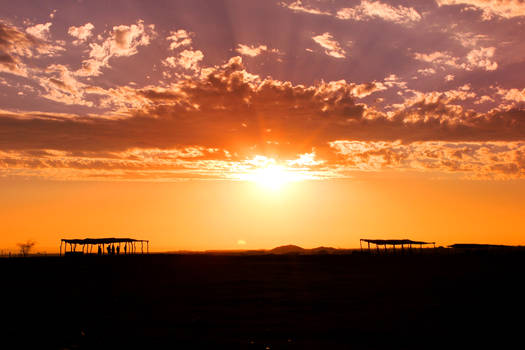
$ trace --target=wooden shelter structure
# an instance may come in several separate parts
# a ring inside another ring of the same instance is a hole
[[[85,254],[90,254],[111,255],[115,254],[115,248],[118,247],[116,250],[118,255],[122,250],[122,254],[134,254],[138,253],[138,245],[140,242],[140,253],[144,255],[144,246],[146,246],[146,253],[149,253],[149,240],[141,240],[129,238],[86,238],[84,239],[61,239],[60,250],[60,256],[64,251],[64,255]],[[94,253],[93,250],[94,247],[98,248]],[[77,246],[79,246],[81,250],[77,251]],[[62,245],[65,248],[62,250]]]
[[[381,245],[386,253],[387,249],[387,246],[391,244],[393,251],[396,251],[396,246],[401,246],[401,251],[404,251],[405,246],[411,250],[415,244],[415,246],[419,246],[419,248],[422,249],[423,245],[428,245],[432,244],[435,249],[435,242],[414,241],[407,239],[360,239],[360,243],[361,251],[363,251],[363,242],[368,243],[368,251],[371,251],[371,244],[375,245],[375,247],[378,253],[380,252],[380,247]]]
[[[497,248],[495,249],[502,248],[513,248],[512,246],[504,245],[484,244],[483,244],[462,243],[458,244],[453,244],[449,246],[450,248],[459,249],[486,249]]]

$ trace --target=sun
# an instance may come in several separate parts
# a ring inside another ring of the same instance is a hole
[[[257,169],[252,172],[251,176],[251,180],[261,187],[271,190],[279,190],[286,184],[294,181],[294,177],[292,173],[288,172],[283,166],[275,165],[276,164],[271,164],[261,168]]]
[[[245,171],[238,175],[239,179],[252,182],[259,186],[260,188],[274,192],[280,190],[289,183],[304,180],[311,177],[296,169],[279,164],[272,158],[268,158],[263,156],[257,156],[253,159],[248,161],[249,167]]]
[[[254,183],[259,187],[270,192],[277,192],[290,183],[306,180],[311,180],[319,178],[303,167],[296,166],[297,161],[283,161],[282,163],[278,163],[275,159],[258,155],[251,159],[246,160],[242,170],[241,170],[234,176],[237,179]]]

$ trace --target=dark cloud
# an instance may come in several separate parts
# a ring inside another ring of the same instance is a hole
[[[257,153],[269,148],[285,153],[296,153],[308,151],[315,147],[324,147],[328,142],[336,140],[388,141],[399,140],[406,143],[417,141],[443,140],[454,141],[512,141],[525,139],[525,111],[520,109],[498,110],[483,114],[467,111],[447,100],[428,101],[423,98],[388,115],[356,102],[355,94],[370,89],[372,85],[362,86],[342,81],[305,86],[254,76],[245,71],[239,58],[234,58],[226,65],[209,70],[201,79],[182,81],[170,90],[140,89],[132,92],[129,98],[140,96],[149,99],[148,106],[126,118],[80,117],[56,117],[28,115],[3,114],[0,118],[0,150],[50,149],[72,151],[122,151],[132,148],[168,148],[195,145],[223,148],[238,151],[255,147]]]

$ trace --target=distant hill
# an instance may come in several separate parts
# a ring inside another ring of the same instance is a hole
[[[319,247],[308,250],[310,252],[308,253],[317,254],[331,254],[339,252],[340,250],[337,249],[332,247],[326,247],[320,246],[322,247]]]
[[[307,249],[300,247],[296,245],[286,245],[280,246],[275,248],[268,251],[268,253],[273,254],[332,254],[340,252],[340,250],[330,247],[319,247],[311,249]]]
[[[303,253],[307,250],[303,248],[295,245],[283,245],[285,246],[280,246],[272,249],[268,252],[270,253],[275,254],[282,254],[299,253]]]

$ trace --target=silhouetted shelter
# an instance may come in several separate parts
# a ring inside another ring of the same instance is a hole
[[[96,250],[99,254],[105,252],[105,247],[112,247],[124,245],[126,254],[136,254],[138,245],[140,242],[140,252],[144,255],[144,245],[146,245],[146,253],[149,253],[149,240],[141,240],[129,238],[98,238],[96,239],[90,238],[84,239],[61,239],[60,250],[60,255],[62,255],[62,247],[64,244],[64,254],[91,254],[93,250],[93,247],[101,247],[101,250]],[[77,246],[78,246],[82,249],[77,252]],[[69,244],[69,250],[67,249]]]
[[[363,249],[362,243],[364,242],[368,244],[368,251],[372,250],[370,244],[374,244],[379,253],[379,246],[383,246],[385,251],[387,250],[387,246],[390,244],[395,252],[396,246],[401,246],[401,250],[404,250],[405,246],[409,249],[412,249],[415,244],[415,246],[419,245],[420,249],[422,249],[423,245],[428,245],[432,244],[435,249],[435,242],[414,241],[407,239],[360,239],[360,246],[362,251]]]
[[[449,246],[450,248],[461,249],[480,249],[499,248],[512,248],[512,246],[504,245],[483,244],[482,244],[460,243],[462,244],[454,244]]]

